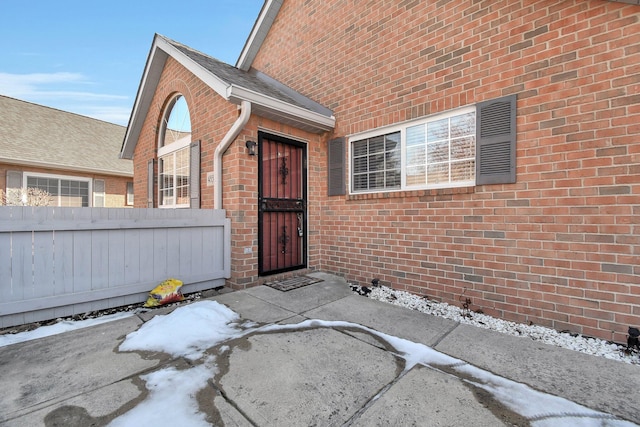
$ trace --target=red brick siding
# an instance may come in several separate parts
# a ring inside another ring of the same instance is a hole
[[[253,115],[237,140],[227,151],[223,159],[224,168],[223,173],[224,190],[223,195],[223,203],[233,224],[232,234],[236,236],[232,243],[232,278],[228,283],[235,288],[243,288],[276,279],[274,277],[258,278],[258,213],[257,209],[258,191],[258,156],[248,156],[245,144],[247,140],[257,141],[258,130],[275,133],[290,139],[307,143],[308,156],[315,158],[322,154],[323,146],[322,139],[317,135],[312,135],[294,128]],[[309,163],[308,178],[308,260],[308,269],[317,269],[320,264],[320,206],[326,191],[326,178],[323,172],[326,166]],[[245,254],[245,248],[251,248],[251,254]]]
[[[134,190],[136,207],[147,207],[147,161],[152,158],[157,159],[158,132],[166,107],[167,102],[177,93],[182,94],[186,99],[190,114],[192,130],[192,140],[201,140],[201,208],[213,208],[213,188],[206,185],[206,174],[213,171],[213,162],[214,150],[238,115],[237,107],[227,102],[191,73],[174,60],[169,57],[152,101],[149,113],[145,119],[139,139],[134,152]],[[157,200],[157,181],[155,188]]]
[[[214,151],[240,114],[237,106],[226,101],[170,57],[161,77],[134,153],[134,187],[136,207],[147,207],[147,163],[150,158],[157,158],[157,133],[166,104],[177,91],[185,96],[190,113],[193,140],[201,140],[201,208],[213,208],[213,188],[206,185],[206,174],[213,171]],[[231,277],[226,284],[237,289],[257,284],[266,279],[258,279],[257,268],[258,245],[257,240],[257,197],[258,193],[257,180],[258,173],[257,156],[249,156],[246,151],[245,142],[249,140],[257,141],[258,129],[275,132],[300,141],[308,141],[309,155],[320,156],[322,152],[321,138],[316,135],[309,135],[302,131],[257,117],[253,115],[243,130],[223,155],[223,206],[232,222],[231,254],[232,258]],[[311,168],[319,173],[309,178],[310,191],[309,195],[311,202],[309,207],[310,223],[317,225],[310,231],[309,244],[309,266],[319,266],[320,243],[319,222],[320,196],[326,194],[326,186],[323,172],[327,165],[322,164]],[[320,179],[325,190],[318,190]],[[248,247],[251,253],[244,253]]]
[[[335,132],[325,139],[363,131],[514,93],[518,93],[517,142],[517,183],[444,191],[419,191],[329,198],[321,203],[321,267],[365,284],[376,276],[396,287],[459,305],[461,296],[472,298],[472,308],[510,320],[535,323],[623,342],[628,325],[640,326],[640,23],[639,6],[602,1],[391,1],[368,3],[348,1],[286,0],[252,66],[334,110],[337,121]],[[309,157],[321,190],[325,192],[326,162],[324,148]]]

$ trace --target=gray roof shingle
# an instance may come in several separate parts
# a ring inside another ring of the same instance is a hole
[[[192,60],[220,79],[228,84],[244,88],[270,97],[329,117],[332,116],[332,111],[325,107],[300,94],[292,89],[262,73],[253,70],[245,71],[233,66],[220,61],[212,57],[164,36],[158,35]]]
[[[118,158],[126,128],[122,126],[0,95],[0,162],[20,164],[48,165],[52,168],[70,170],[90,171],[109,175],[132,176],[134,171],[132,161]]]
[[[227,101],[240,105],[247,101],[251,107],[250,113],[269,119],[315,133],[319,133],[334,129],[335,119],[331,110],[280,82],[254,69],[242,70],[159,34],[155,34],[154,39],[136,97],[132,113],[121,148],[120,157],[132,159],[146,118],[150,111],[152,100],[165,67],[167,58],[172,57]]]

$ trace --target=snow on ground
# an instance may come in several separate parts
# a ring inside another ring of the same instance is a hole
[[[208,379],[213,377],[217,372],[207,363],[180,371],[174,368],[166,368],[141,376],[144,381],[149,392],[147,399],[109,424],[110,427],[146,426],[163,427],[210,427],[205,414],[199,411],[196,395],[199,390],[206,387]]]
[[[230,339],[239,336],[242,331],[238,326],[240,319],[239,315],[225,306],[213,301],[208,300],[177,308],[169,315],[157,315],[143,325],[140,329],[129,334],[119,349],[123,351],[145,350],[150,351],[159,351],[170,354],[175,357],[185,357],[191,360],[196,360],[201,358],[205,350]],[[179,340],[169,339],[176,336],[180,336]]]
[[[165,368],[142,377],[150,391],[148,398],[132,410],[113,420],[110,426],[145,424],[152,420],[157,426],[171,426],[176,425],[200,427],[206,424],[204,414],[199,412],[194,396],[216,373],[215,360],[212,356],[204,354],[204,350],[221,344],[230,339],[249,334],[270,333],[284,333],[314,328],[341,328],[358,329],[381,338],[397,351],[398,355],[406,360],[405,371],[419,364],[437,369],[443,365],[464,375],[465,380],[487,391],[512,410],[527,418],[533,427],[603,426],[616,427],[632,427],[637,425],[588,408],[565,399],[536,391],[525,385],[501,377],[439,352],[425,345],[389,335],[355,323],[340,321],[307,320],[297,324],[272,324],[256,328],[255,324],[238,325],[239,315],[215,301],[202,301],[177,309],[168,315],[156,316],[160,321],[150,321],[142,325],[138,331],[128,334],[119,350],[142,350],[153,349],[187,357],[197,364],[193,368],[177,372],[174,368]],[[197,332],[177,341],[172,338],[184,333],[184,325]],[[164,410],[168,407],[177,408],[176,412]],[[210,329],[222,332],[209,334]]]
[[[561,332],[538,325],[526,325],[500,319],[460,308],[449,304],[432,301],[405,291],[394,290],[385,286],[367,288],[368,292],[364,292],[360,286],[350,285],[353,291],[369,298],[463,323],[511,335],[527,337],[534,340],[588,354],[633,364],[640,365],[640,356],[638,352],[627,354],[624,346],[599,339]],[[0,335],[0,347],[94,325],[130,316],[136,313],[139,308],[132,306],[130,311],[117,313],[80,321],[63,320],[53,325],[39,327],[31,331],[16,333],[6,333]],[[195,295],[193,301],[199,300],[200,296]]]
[[[160,369],[141,376],[149,392],[147,398],[134,408],[112,421],[110,426],[145,425],[151,421],[158,427],[179,425],[189,427],[207,426],[205,413],[200,412],[195,395],[218,373],[214,357],[205,351],[218,345],[220,351],[230,351],[225,342],[250,334],[273,333],[284,333],[314,328],[358,329],[383,339],[405,360],[405,372],[418,364],[436,369],[443,367],[458,373],[463,380],[487,391],[506,406],[528,419],[533,427],[598,426],[629,427],[637,425],[591,409],[562,398],[536,391],[523,384],[511,381],[439,352],[425,345],[379,332],[358,324],[340,321],[309,320],[296,324],[258,326],[251,322],[242,323],[239,315],[218,302],[207,300],[180,307],[166,315],[158,315],[127,336],[119,348],[120,351],[152,350],[188,358],[194,366],[182,371],[172,367]],[[441,315],[462,322],[518,335],[527,335],[545,342],[558,341],[553,332],[544,328],[523,326],[476,314],[469,318],[460,310],[455,307],[428,301],[410,294],[385,288],[376,288],[368,295],[373,298],[437,315]],[[18,334],[0,336],[0,346],[37,338],[132,316],[135,312],[125,312],[77,322],[67,321]],[[575,344],[568,348],[581,346]]]
[[[527,337],[533,340],[556,346],[561,347],[588,354],[640,365],[640,355],[637,353],[625,354],[626,347],[600,339],[565,333],[541,326],[535,325],[526,325],[500,319],[460,308],[449,304],[432,301],[405,291],[394,290],[385,286],[367,288],[365,292],[360,286],[352,285],[352,290],[361,295],[365,295],[372,299],[415,310],[428,314],[446,318],[462,323],[496,331],[510,335]]]
[[[46,326],[41,326],[33,330],[11,334],[9,333],[0,335],[0,347],[54,335],[66,332],[89,327],[112,321],[134,316],[135,312],[120,312],[113,314],[79,321],[67,320],[63,320],[54,324]]]

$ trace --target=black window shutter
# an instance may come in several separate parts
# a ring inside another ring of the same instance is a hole
[[[476,128],[476,185],[516,183],[516,94],[479,103],[477,107]]]
[[[147,208],[154,208],[154,159],[150,159],[148,162],[148,166],[147,189]]]
[[[190,208],[200,208],[200,140],[191,143],[190,148],[190,180],[189,182],[190,186]]]
[[[345,187],[345,175],[346,171],[345,164],[345,139],[341,137],[328,141],[328,196],[344,195],[346,192]]]

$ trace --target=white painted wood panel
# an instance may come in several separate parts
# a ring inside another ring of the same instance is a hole
[[[142,209],[23,207],[0,207],[0,327],[4,327],[144,301],[150,290],[163,280],[173,276],[184,282],[184,292],[190,292],[224,285],[224,279],[230,277],[230,221],[223,210],[177,209]]]

